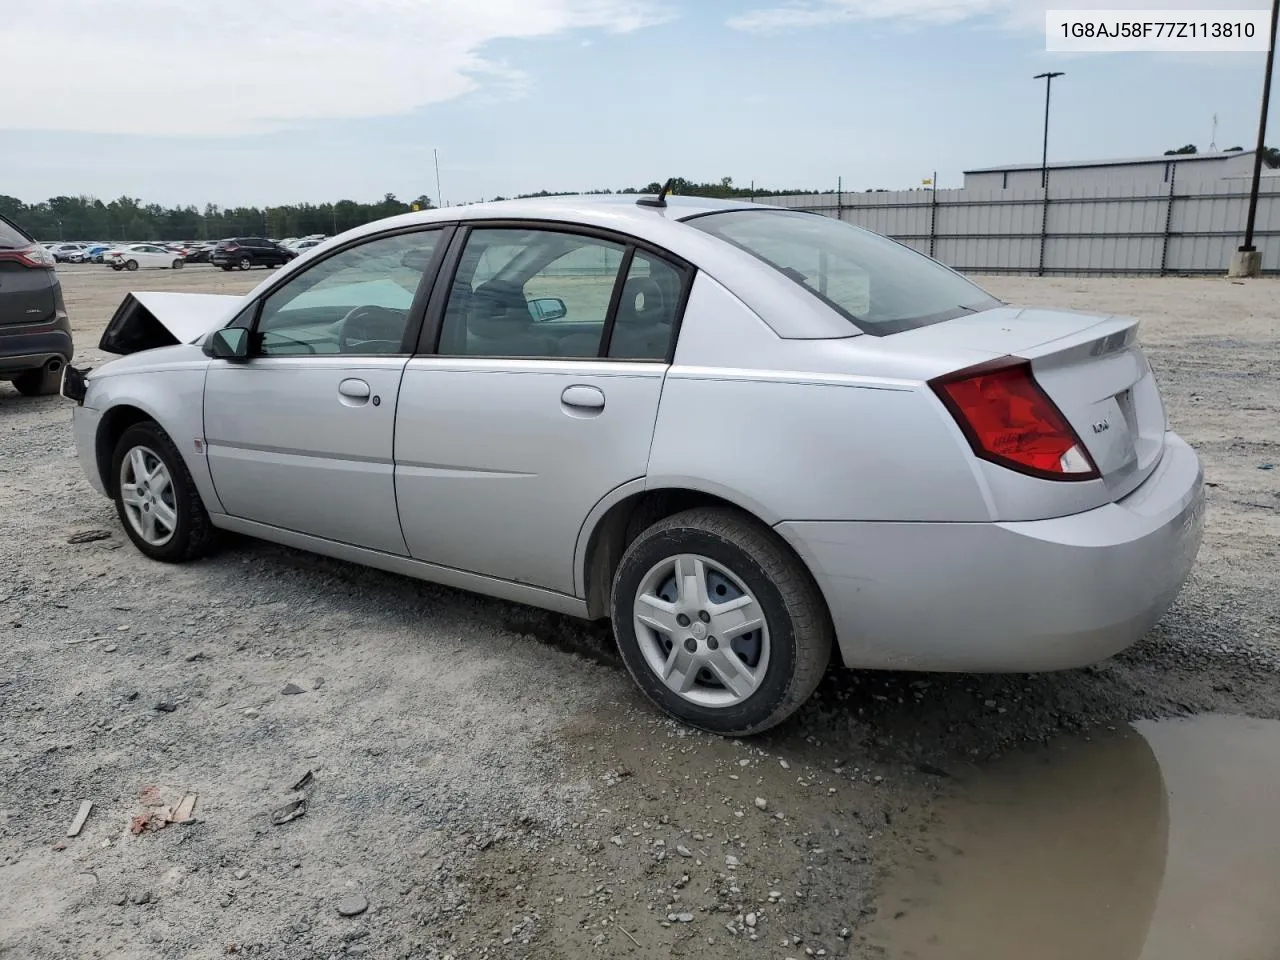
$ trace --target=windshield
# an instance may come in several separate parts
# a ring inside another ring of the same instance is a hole
[[[748,252],[805,287],[867,334],[882,335],[913,329],[999,305],[999,301],[961,275],[895,241],[827,216],[784,210],[721,212],[688,219],[689,225],[720,238]]]

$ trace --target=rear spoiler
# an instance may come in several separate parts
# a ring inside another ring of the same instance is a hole
[[[243,296],[162,292],[134,292],[127,294],[111,318],[98,344],[101,351],[122,355],[193,341],[225,324],[244,301]]]

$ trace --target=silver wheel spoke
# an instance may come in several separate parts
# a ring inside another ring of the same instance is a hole
[[[701,558],[682,555],[676,559],[675,572],[678,594],[678,602],[682,604],[704,606],[708,601],[706,581],[706,564]]]
[[[694,687],[699,666],[680,643],[676,643],[672,648],[667,658],[664,669],[663,679],[670,688],[678,693],[686,693]]]
[[[748,666],[744,663],[730,647],[722,646],[718,650],[711,652],[707,659],[707,665],[720,681],[739,699],[744,699],[752,694],[758,685],[758,679]]]
[[[145,452],[140,448],[134,448],[130,454],[130,466],[132,470],[135,483],[140,484],[149,479],[149,472],[146,465]]]
[[[156,528],[155,517],[153,513],[149,511],[143,511],[141,519],[142,531],[143,537],[150,542],[156,540]]]
[[[134,508],[140,508],[143,501],[136,484],[121,484],[121,498],[125,505]]]
[[[712,632],[724,642],[761,628],[765,623],[763,614],[757,602],[750,595],[745,595],[729,602],[712,606]]]
[[[677,615],[675,605],[667,602],[658,597],[651,594],[645,594],[638,598],[635,605],[635,616],[638,621],[656,631],[674,636],[679,628],[676,619]]]
[[[155,474],[151,477],[150,489],[154,496],[158,498],[162,496],[170,487],[171,483],[169,475],[163,464],[159,464],[156,469]]]
[[[167,504],[162,501],[157,500],[153,506],[151,513],[153,518],[153,522],[157,522],[164,527],[166,533],[171,533],[176,529],[177,519],[176,512]]]

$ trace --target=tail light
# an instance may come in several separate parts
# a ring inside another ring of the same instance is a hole
[[[0,250],[0,261],[16,262],[27,267],[37,269],[54,269],[56,265],[55,257],[44,247],[38,244],[32,244],[22,248]]]
[[[227,252],[232,252],[240,249],[240,245],[232,243],[227,245],[223,249]]]
[[[930,381],[930,385],[963,430],[976,456],[1005,467],[1040,478],[1072,481],[1098,479],[1099,471],[1071,425],[1033,377],[1030,361],[1008,357],[967,368]]]

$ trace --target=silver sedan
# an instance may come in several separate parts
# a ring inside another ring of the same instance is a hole
[[[951,671],[1040,671],[1087,665],[1135,643],[1167,610],[1192,568],[1203,530],[1203,481],[1197,454],[1171,430],[1133,318],[1011,306],[908,247],[833,219],[761,205],[684,198],[608,196],[513,201],[396,216],[325,241],[242,297],[134,292],[120,305],[99,346],[122,357],[88,373],[70,368],[64,380],[81,462],[96,490],[115,500],[124,529],[146,557],[175,563],[205,554],[222,529],[572,615],[611,621],[622,657],[640,687],[660,708],[694,726],[736,736],[775,726],[807,700],[833,658],[847,667]]]

